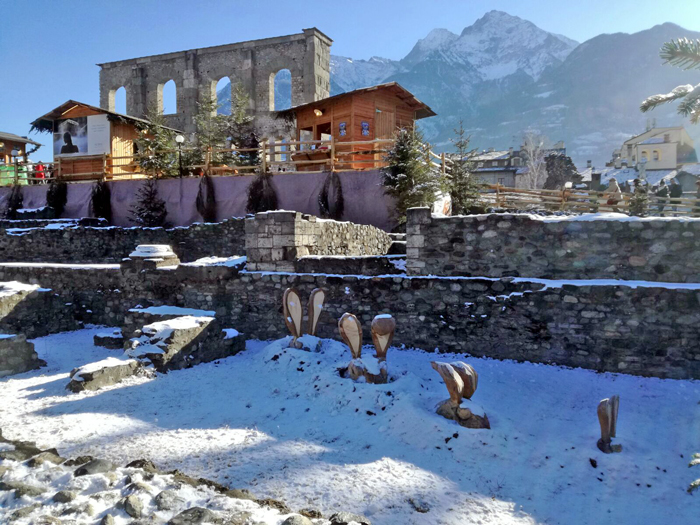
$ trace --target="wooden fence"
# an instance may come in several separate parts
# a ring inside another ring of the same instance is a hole
[[[480,192],[485,203],[502,208],[527,209],[543,209],[555,211],[569,211],[583,213],[608,212],[617,212],[630,214],[630,202],[633,195],[629,193],[623,193],[622,198],[618,203],[612,204],[609,194],[605,192],[580,189],[548,190],[541,189],[535,190],[511,188],[500,185],[485,185]],[[644,215],[651,216],[693,216],[700,217],[700,199],[684,197],[676,198],[660,198],[650,193]]]

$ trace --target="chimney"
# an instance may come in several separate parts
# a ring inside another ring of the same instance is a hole
[[[620,157],[616,157],[614,161],[614,167],[618,169],[620,169],[622,166],[622,160]]]
[[[592,168],[592,162],[591,160],[587,160],[587,168]]]
[[[509,155],[511,155],[512,157],[514,149],[511,145],[511,147],[509,147]]]
[[[650,131],[652,129],[651,124],[651,119],[648,118],[646,124],[646,131]]]
[[[494,152],[495,150],[495,148],[493,147],[489,147],[488,152]]]

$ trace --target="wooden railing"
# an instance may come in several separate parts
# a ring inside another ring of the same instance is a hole
[[[568,211],[584,213],[607,212],[617,212],[631,214],[630,205],[633,194],[624,192],[620,201],[613,204],[610,200],[610,195],[605,191],[597,191],[581,189],[548,190],[540,189],[534,190],[513,188],[500,185],[484,185],[481,191],[481,195],[484,202],[502,208],[525,209],[545,209],[555,211]],[[700,217],[700,199],[684,197],[676,198],[665,197],[661,198],[649,193],[647,205],[643,211],[645,216],[693,216]]]

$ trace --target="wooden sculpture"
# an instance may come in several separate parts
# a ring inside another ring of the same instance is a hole
[[[490,424],[486,413],[482,416],[475,414],[468,408],[461,406],[463,398],[471,399],[478,385],[478,375],[471,366],[461,362],[448,363],[444,362],[431,362],[432,367],[439,373],[446,385],[450,398],[438,405],[437,413],[445,418],[454,420],[462,426],[469,428],[490,428]]]
[[[388,314],[381,314],[374,317],[371,326],[372,341],[374,345],[376,354],[375,356],[379,365],[379,374],[372,373],[368,370],[365,375],[368,382],[377,384],[386,383],[388,380],[388,369],[386,359],[388,349],[392,342],[396,326],[396,322],[392,316]]]
[[[283,297],[283,312],[286,326],[291,333],[293,338],[289,345],[293,347],[300,347],[301,345],[297,340],[302,334],[302,326],[303,312],[300,298],[298,293],[294,288],[289,288],[285,290]]]
[[[308,304],[308,333],[315,337],[319,318],[322,312],[325,299],[325,294],[324,290],[320,288],[316,288],[311,293]]]
[[[354,380],[365,375],[365,367],[361,360],[362,342],[362,328],[358,319],[352,314],[348,313],[344,313],[340,319],[338,325],[341,336],[350,349],[352,355],[352,359],[348,367],[348,375]]]
[[[601,437],[597,443],[598,448],[605,453],[612,453],[621,452],[623,446],[619,444],[611,445],[612,438],[616,436],[616,432],[619,404],[619,396],[615,395],[611,397],[601,400],[598,406],[597,411],[599,421],[601,429]]]

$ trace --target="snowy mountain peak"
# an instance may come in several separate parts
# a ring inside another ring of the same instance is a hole
[[[438,51],[448,46],[458,38],[459,36],[446,29],[442,28],[437,28],[430,31],[426,37],[419,40],[411,51],[402,61],[405,65],[412,65],[417,63],[424,59],[434,51]]]
[[[528,21],[501,11],[490,11],[470,26],[464,29],[458,39],[453,42],[449,50],[449,60],[458,63],[468,63],[480,72],[483,80],[499,79],[521,70],[536,81],[547,67],[559,64],[577,45],[576,41],[546,32]]]

